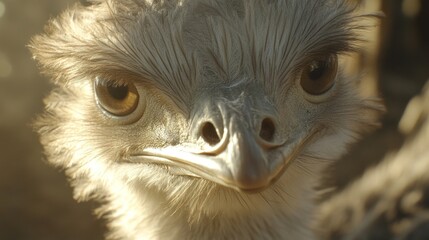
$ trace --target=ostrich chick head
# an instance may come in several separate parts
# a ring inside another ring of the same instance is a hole
[[[31,48],[42,69],[53,78],[55,88],[46,101],[46,112],[36,123],[49,161],[65,169],[71,180],[78,199],[94,198],[103,200],[102,212],[111,220],[112,236],[118,238],[201,239],[208,236],[254,238],[310,238],[305,227],[311,214],[314,186],[323,167],[344,153],[346,145],[356,139],[362,131],[375,123],[372,112],[381,108],[376,101],[362,98],[356,89],[356,79],[343,72],[343,55],[357,49],[363,24],[368,15],[357,15],[348,1],[332,0],[272,0],[268,1],[216,0],[174,0],[168,1],[120,0],[93,0],[84,5],[77,5],[50,22],[45,34],[33,38]]]

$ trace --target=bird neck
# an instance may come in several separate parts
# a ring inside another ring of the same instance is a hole
[[[186,205],[174,205],[164,192],[154,189],[145,189],[141,192],[141,186],[135,185],[131,187],[125,183],[121,191],[110,192],[112,200],[107,203],[104,209],[108,214],[113,235],[123,239],[213,239],[214,235],[222,239],[313,239],[309,224],[311,220],[314,205],[312,201],[315,195],[311,182],[303,178],[292,180],[301,182],[299,186],[278,193],[276,189],[270,189],[258,194],[247,194],[239,193],[235,196],[228,191],[219,191],[213,197],[213,201],[202,202],[197,210],[193,209]],[[280,185],[288,183],[293,179],[286,179],[280,180]]]

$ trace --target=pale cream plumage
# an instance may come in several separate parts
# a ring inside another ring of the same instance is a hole
[[[80,200],[93,198],[104,202],[100,212],[109,220],[110,238],[125,239],[314,239],[310,226],[316,193],[314,189],[322,170],[345,152],[347,146],[376,124],[375,117],[382,108],[378,101],[361,97],[356,88],[357,76],[349,76],[342,71],[342,55],[357,50],[361,41],[359,33],[368,27],[366,20],[372,15],[359,15],[347,0],[272,0],[268,1],[214,0],[150,1],[138,0],[93,0],[86,6],[76,5],[49,23],[45,34],[33,38],[31,48],[43,71],[52,77],[56,87],[46,101],[46,112],[36,124],[50,162],[65,169],[75,189],[75,197]]]

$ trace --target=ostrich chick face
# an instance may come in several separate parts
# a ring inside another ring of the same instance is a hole
[[[177,201],[188,194],[205,198],[224,192],[243,196],[250,192],[276,192],[281,198],[300,188],[298,175],[309,179],[324,165],[342,154],[346,145],[354,140],[373,120],[368,112],[378,109],[377,103],[364,99],[357,93],[353,78],[344,74],[342,57],[345,53],[356,50],[363,19],[368,16],[357,16],[346,1],[330,0],[278,0],[270,1],[210,0],[176,1],[111,0],[107,1],[92,1],[90,6],[75,6],[50,23],[46,34],[34,37],[31,49],[44,70],[53,77],[56,88],[46,102],[47,113],[37,123],[50,161],[65,168],[74,181],[80,198],[100,190],[126,183],[142,192],[148,189],[155,189]]]

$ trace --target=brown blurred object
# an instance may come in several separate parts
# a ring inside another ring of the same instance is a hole
[[[393,151],[399,148],[404,140],[403,134],[398,131],[397,126],[407,104],[411,98],[419,93],[429,76],[429,39],[423,37],[427,32],[427,26],[429,26],[429,2],[424,0],[382,0],[380,7],[385,16],[381,20],[379,45],[378,50],[370,55],[362,54],[358,55],[357,63],[366,56],[370,56],[374,65],[368,64],[375,70],[367,70],[369,77],[363,83],[377,79],[377,90],[384,100],[387,110],[382,120],[383,127],[366,137],[358,144],[352,147],[350,152],[337,164],[329,174],[327,185],[336,187],[338,192],[349,184],[352,180],[360,177],[367,168],[376,164],[382,160],[386,152]],[[373,0],[358,0],[363,2],[363,8],[366,2],[370,2]],[[415,14],[409,15],[405,14],[411,10]]]
[[[364,176],[355,182],[349,187],[321,205],[320,218],[318,227],[321,239],[344,239],[353,240],[364,239],[368,240],[395,239],[412,240],[429,239],[429,150],[428,146],[429,140],[429,80],[422,94],[413,98],[408,105],[400,123],[400,129],[407,137],[405,144],[396,152],[387,154],[382,163],[377,166],[365,172]]]
[[[359,4],[359,12],[364,14],[371,13],[375,16],[379,15],[379,18],[376,17],[369,19],[370,23],[369,25],[373,27],[366,30],[363,34],[362,39],[366,41],[364,48],[360,52],[350,55],[348,59],[349,64],[346,70],[352,74],[360,74],[363,68],[364,76],[361,81],[360,86],[362,92],[367,96],[374,96],[378,94],[378,86],[377,84],[379,76],[379,64],[378,66],[380,43],[381,45],[380,37],[381,31],[379,31],[382,14],[381,10],[382,8],[382,0],[353,0]]]

